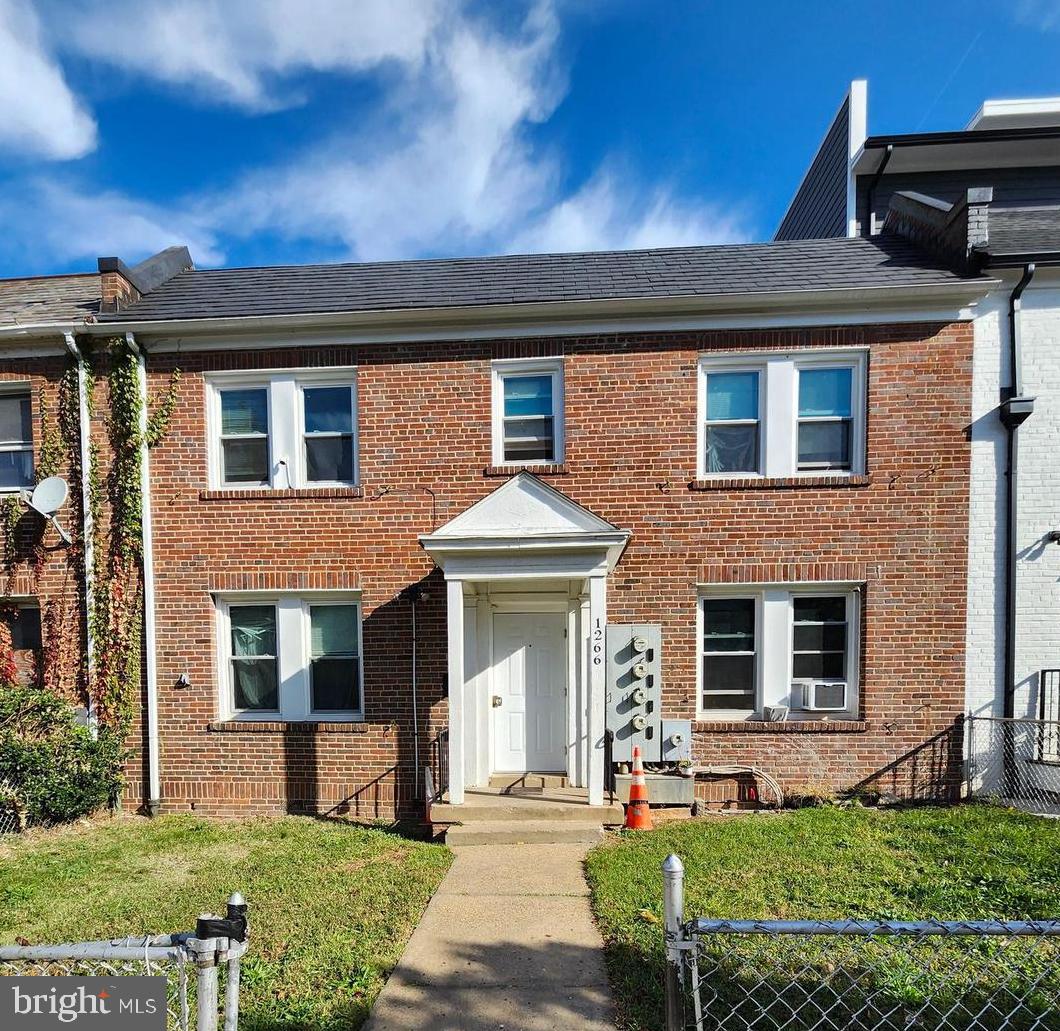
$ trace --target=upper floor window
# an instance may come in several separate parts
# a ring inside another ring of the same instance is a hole
[[[539,464],[561,463],[563,459],[563,374],[561,360],[513,360],[493,363],[493,462],[498,465]]]
[[[767,706],[783,707],[798,718],[836,716],[851,718],[857,714],[858,657],[856,648],[859,592],[855,588],[791,584],[750,588],[705,587],[700,598],[699,617],[701,643],[699,711],[703,718],[748,718],[762,715]]]
[[[853,418],[853,368],[849,366],[804,368],[798,370],[798,470],[847,470],[851,468]]]
[[[742,476],[791,477],[800,475],[861,473],[865,471],[866,351],[817,350],[790,353],[704,356],[700,362],[700,420],[698,474],[699,478]]]
[[[706,377],[706,405],[705,468],[711,474],[760,473],[760,433],[759,386],[760,372],[756,370],[707,372]]]
[[[219,488],[271,487],[276,488],[350,485],[357,482],[356,396],[355,375],[349,368],[248,374],[216,373],[208,377],[210,393],[210,485]]]
[[[31,406],[30,393],[28,389],[0,390],[0,490],[16,490],[34,484],[34,472]]]
[[[337,719],[360,718],[363,714],[361,647],[361,607],[356,595],[280,595],[272,596],[234,596],[219,600],[221,692],[220,708],[223,717],[290,720]]]

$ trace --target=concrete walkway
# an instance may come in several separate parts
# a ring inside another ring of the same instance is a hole
[[[428,906],[395,971],[376,1002],[365,1031],[494,1031],[546,1031],[576,1028],[592,1031],[613,1031],[612,1007],[600,937],[591,917],[582,864],[588,845],[554,844],[466,846],[455,849],[455,863]]]

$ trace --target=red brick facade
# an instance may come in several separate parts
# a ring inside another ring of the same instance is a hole
[[[790,788],[822,784],[842,788],[864,782],[901,795],[930,793],[952,778],[960,743],[950,731],[963,709],[965,590],[972,330],[969,324],[633,335],[511,342],[466,342],[151,354],[151,390],[161,393],[175,364],[183,373],[170,433],[151,455],[155,544],[163,811],[189,809],[220,814],[308,809],[369,817],[390,815],[411,796],[410,604],[398,596],[404,587],[426,580],[429,596],[418,608],[421,751],[445,723],[445,590],[416,537],[444,523],[504,482],[491,466],[491,359],[536,355],[564,355],[566,463],[535,470],[577,502],[633,535],[607,587],[610,621],[662,623],[666,715],[695,717],[697,583],[839,579],[864,583],[860,720],[804,724],[695,724],[695,752],[702,763],[759,765]],[[868,475],[848,481],[696,483],[697,358],[710,350],[869,346]],[[362,592],[366,721],[362,724],[218,723],[213,590],[359,587]],[[209,491],[203,374],[212,370],[357,365],[361,486],[350,490]],[[746,781],[724,780],[710,789],[713,799],[747,797]],[[129,805],[142,801],[141,770],[132,763]]]

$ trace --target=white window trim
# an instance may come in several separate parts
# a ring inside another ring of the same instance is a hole
[[[338,368],[218,372],[205,375],[208,446],[208,483],[211,490],[309,489],[357,486],[360,481],[359,456],[359,412],[356,368],[347,367]],[[351,393],[353,466],[353,481],[308,481],[304,442],[304,413],[303,388],[317,386],[349,386]],[[268,481],[264,483],[228,483],[222,479],[223,465],[221,443],[221,393],[224,389],[265,389],[267,394],[270,469]]]
[[[702,480],[744,478],[846,477],[862,475],[866,472],[868,348],[822,348],[783,352],[732,352],[701,355],[698,363],[697,408],[697,478]],[[851,469],[834,469],[798,469],[798,370],[808,368],[829,368],[848,367],[853,370],[852,391]],[[759,371],[759,472],[709,472],[706,468],[706,384],[710,372]]]
[[[37,472],[36,455],[34,450],[33,427],[31,419],[30,438],[28,442],[24,441],[18,444],[6,445],[0,445],[0,452],[7,453],[18,453],[29,452],[31,461],[31,469],[30,482],[22,487],[14,486],[0,487],[0,497],[18,494],[23,490],[31,489]],[[13,380],[0,383],[0,396],[23,395],[29,395],[31,410],[33,406],[33,393],[32,384],[28,381],[17,381]]]
[[[743,357],[735,356],[731,358],[702,358],[699,363],[698,388],[697,478],[704,479],[761,478],[765,476],[767,391],[767,378],[765,365],[761,360],[750,356]],[[709,472],[706,467],[707,391],[709,374],[729,372],[754,372],[758,374],[758,429],[757,470],[740,472]]]
[[[787,706],[791,722],[822,719],[853,720],[859,719],[860,705],[861,584],[804,582],[777,584],[718,584],[700,585],[696,605],[696,720],[703,722],[752,721],[763,719],[765,706]],[[792,597],[845,596],[848,627],[847,669],[847,708],[841,711],[817,712],[792,706],[794,624]],[[703,678],[704,598],[756,598],[756,704],[753,710],[707,710],[703,708]]]
[[[360,592],[303,592],[231,592],[215,596],[218,711],[220,719],[254,722],[362,722],[364,718],[365,691],[363,649],[363,611]],[[311,711],[310,606],[331,605],[355,605],[358,610],[358,669],[361,709],[357,711]],[[275,606],[277,619],[277,676],[279,688],[279,709],[265,712],[235,709],[231,669],[231,606],[270,605]]]
[[[499,467],[519,468],[527,466],[561,464],[565,461],[565,428],[564,367],[562,358],[507,359],[494,361],[491,368],[492,390],[492,465]],[[504,458],[503,424],[504,414],[503,379],[509,375],[532,375],[546,373],[552,376],[554,452],[551,459],[536,459],[529,461],[509,461]]]

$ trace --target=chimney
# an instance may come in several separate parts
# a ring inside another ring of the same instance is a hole
[[[101,279],[101,311],[114,312],[124,309],[181,272],[195,268],[187,246],[173,246],[162,251],[130,268],[118,257],[99,257],[97,264]]]
[[[989,207],[993,198],[992,187],[969,188],[963,198],[952,204],[912,191],[897,192],[892,195],[883,230],[905,237],[960,271],[974,271],[977,266],[977,249],[987,245],[989,237]]]

